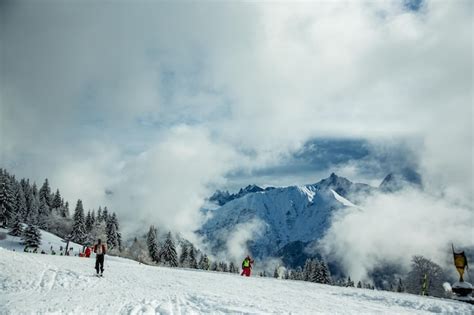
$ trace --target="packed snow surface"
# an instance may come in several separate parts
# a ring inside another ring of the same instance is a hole
[[[232,313],[247,314],[287,313],[298,314],[365,314],[369,313],[400,314],[424,314],[431,313],[454,314],[473,314],[474,307],[466,303],[411,295],[362,289],[336,287],[305,282],[255,277],[246,278],[235,274],[149,266],[130,260],[106,256],[104,278],[97,278],[94,274],[94,259],[71,256],[46,255],[20,252],[0,248],[0,314],[39,313],[129,314],[199,314],[203,313],[222,314]]]

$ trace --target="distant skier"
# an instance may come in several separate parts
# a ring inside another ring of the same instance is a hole
[[[98,243],[94,245],[94,253],[96,253],[96,260],[95,267],[97,274],[98,277],[99,275],[99,269],[100,271],[100,276],[104,275],[103,274],[104,268],[104,256],[106,253],[107,248],[105,244],[102,244],[101,239],[98,239]]]
[[[85,257],[89,258],[91,254],[91,249],[88,245],[85,250]]]
[[[248,277],[251,275],[251,271],[252,265],[254,262],[250,257],[248,254],[247,257],[243,260],[242,265],[242,271],[241,276],[245,276],[244,275]]]

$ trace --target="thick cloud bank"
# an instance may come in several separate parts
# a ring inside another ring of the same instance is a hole
[[[82,197],[86,208],[106,204],[125,218],[124,227],[136,218],[189,233],[199,225],[199,206],[210,191],[226,182],[227,175],[234,172],[250,175],[263,167],[276,166],[313,138],[359,138],[377,144],[399,140],[413,149],[428,191],[444,198],[418,199],[418,212],[428,215],[425,222],[441,222],[451,210],[451,200],[472,212],[473,179],[472,116],[472,1],[423,1],[419,8],[407,7],[404,1],[363,2],[267,3],[256,4],[246,3],[122,2],[118,3],[3,1],[0,8],[1,72],[1,165],[19,176],[42,181],[46,176],[71,201]],[[384,211],[400,213],[410,227],[412,208],[403,205],[413,202],[400,197],[387,205],[380,199],[373,202],[375,216]],[[354,161],[343,169],[357,177],[365,166]],[[337,222],[341,228],[359,217],[350,216]],[[292,177],[297,185],[309,177]]]
[[[451,244],[454,243],[459,249],[467,246],[474,247],[473,229],[474,214],[472,210],[459,204],[455,204],[446,200],[424,194],[419,191],[409,189],[393,194],[379,194],[372,198],[367,199],[361,208],[353,209],[334,218],[331,228],[319,245],[325,255],[335,261],[339,261],[343,267],[345,272],[355,279],[366,279],[369,271],[383,263],[389,262],[399,264],[407,270],[413,255],[423,255],[444,266],[450,254]]]

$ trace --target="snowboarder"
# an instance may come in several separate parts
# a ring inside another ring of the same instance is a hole
[[[101,243],[101,239],[98,239],[98,243],[94,245],[94,253],[96,253],[96,260],[95,267],[97,276],[99,276],[99,269],[100,271],[100,276],[103,276],[104,266],[104,256],[106,253],[106,245]]]
[[[247,257],[243,260],[242,265],[242,271],[241,276],[245,276],[244,275],[248,277],[250,276],[251,272],[252,265],[254,262],[250,257],[248,254]]]

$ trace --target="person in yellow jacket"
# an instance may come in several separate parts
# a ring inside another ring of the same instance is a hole
[[[242,265],[242,271],[241,276],[245,276],[244,275],[248,277],[251,275],[251,271],[252,265],[254,262],[255,261],[251,259],[249,255],[247,255],[247,257],[243,260]]]

